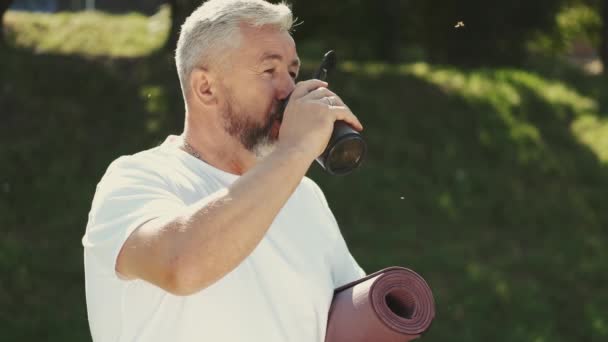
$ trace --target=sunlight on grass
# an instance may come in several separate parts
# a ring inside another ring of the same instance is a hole
[[[382,65],[375,63],[357,63],[348,61],[340,66],[343,71],[375,77],[392,74],[414,76],[437,86],[447,94],[461,97],[471,104],[491,105],[504,124],[510,127],[510,135],[514,141],[526,142],[521,146],[520,156],[525,159],[534,158],[534,146],[542,148],[542,136],[532,120],[535,113],[522,110],[522,96],[530,92],[553,108],[553,115],[560,120],[565,120],[566,124],[571,121],[571,132],[582,144],[587,145],[603,162],[608,162],[608,121],[599,117],[597,100],[581,93],[561,81],[547,79],[527,71],[515,69],[484,69],[465,71],[445,66],[434,66],[423,62],[396,66]],[[491,137],[481,130],[480,135],[481,141],[491,142]]]
[[[608,119],[600,118],[594,115],[588,114],[590,115],[583,115],[573,122],[571,126],[572,130],[580,141],[590,147],[603,162],[608,162]]]
[[[168,6],[162,6],[161,10],[150,18],[138,13],[118,15],[95,11],[75,13],[67,12],[52,14],[15,11],[8,11],[5,19],[8,28],[14,37],[14,44],[20,47],[30,48],[39,53],[74,54],[89,56],[135,57],[149,54],[162,46],[167,37],[170,23]]]
[[[593,112],[597,111],[597,102],[593,99],[579,93],[562,82],[556,81],[551,81],[540,77],[531,73],[523,71],[514,71],[507,74],[507,79],[527,87],[553,106],[563,106],[571,108],[575,113]]]

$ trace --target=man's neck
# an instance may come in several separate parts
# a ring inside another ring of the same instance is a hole
[[[232,174],[241,175],[254,166],[257,160],[253,154],[245,149],[240,142],[227,134],[223,129],[219,130],[201,126],[186,121],[182,137],[190,146],[195,151],[199,154],[201,159],[208,164],[218,169]]]

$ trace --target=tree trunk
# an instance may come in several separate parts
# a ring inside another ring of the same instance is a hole
[[[387,0],[380,8],[382,16],[385,20],[380,22],[381,24],[378,30],[382,34],[377,38],[378,42],[377,48],[380,58],[390,63],[398,63],[400,56],[400,50],[402,42],[401,38],[403,22],[401,15],[403,13],[402,8],[404,1],[396,0]]]
[[[6,12],[10,6],[13,1],[14,0],[0,0],[0,46],[2,46],[6,45],[6,41],[5,40],[6,38],[4,32],[5,31],[4,24],[4,17]]]
[[[179,37],[181,26],[189,15],[206,0],[167,0],[170,6],[171,12],[171,26],[169,36],[165,43],[164,50],[167,51],[174,51]]]
[[[179,32],[180,26],[182,24],[182,20],[179,18],[183,16],[179,11],[183,10],[179,5],[178,0],[169,0],[170,10],[170,19],[171,23],[169,35],[165,43],[164,48],[165,51],[171,51],[175,50]]]
[[[604,75],[608,75],[608,0],[602,0],[600,7],[600,12],[602,23],[601,36],[600,53],[599,53],[603,66],[603,71]]]

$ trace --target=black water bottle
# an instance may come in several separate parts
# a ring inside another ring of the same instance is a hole
[[[324,151],[316,160],[325,171],[333,175],[345,175],[350,173],[361,165],[367,151],[367,146],[360,133],[354,129],[347,123],[343,121],[335,121],[334,128],[330,139],[328,145]],[[335,52],[332,50],[325,54],[320,66],[313,75],[313,78],[325,81],[330,71],[333,71],[337,63]],[[282,110],[288,105],[289,96],[283,103]]]

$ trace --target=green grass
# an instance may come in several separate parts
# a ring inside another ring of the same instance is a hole
[[[424,341],[602,341],[608,339],[608,232],[608,206],[605,199],[608,187],[607,82],[557,64],[559,69],[546,64],[532,69],[481,69],[468,71],[424,63],[391,66],[377,63],[343,63],[331,84],[366,125],[364,135],[369,145],[369,156],[361,170],[347,177],[330,177],[314,165],[309,174],[322,186],[355,256],[368,272],[396,264],[412,268],[427,279],[436,296],[438,315]],[[15,49],[0,52],[0,107],[3,113],[0,128],[0,320],[5,340],[83,341],[89,339],[83,285],[81,239],[95,186],[110,161],[120,155],[133,153],[161,142],[166,135],[182,131],[183,104],[170,54],[151,54],[161,43],[139,45],[138,52],[130,55],[106,38],[116,33],[100,23],[113,20],[125,27],[145,27],[146,18],[131,15],[123,17],[96,14],[84,20],[89,27],[102,28],[85,38],[73,25],[58,33],[81,43],[77,44],[30,32],[39,20],[80,22],[85,14],[62,14],[56,17],[9,13]],[[148,41],[146,30],[132,29],[114,42]],[[138,58],[90,59],[91,54],[124,57],[138,54]]]
[[[145,55],[161,47],[167,37],[170,23],[169,18],[169,10],[167,6],[163,6],[157,14],[151,17],[146,17],[136,12],[123,15],[112,15],[96,11],[85,12],[75,15],[69,12],[55,14],[35,13],[15,11],[7,11],[6,22],[17,46],[30,48],[36,53],[78,54],[84,56],[98,56],[133,57]]]

